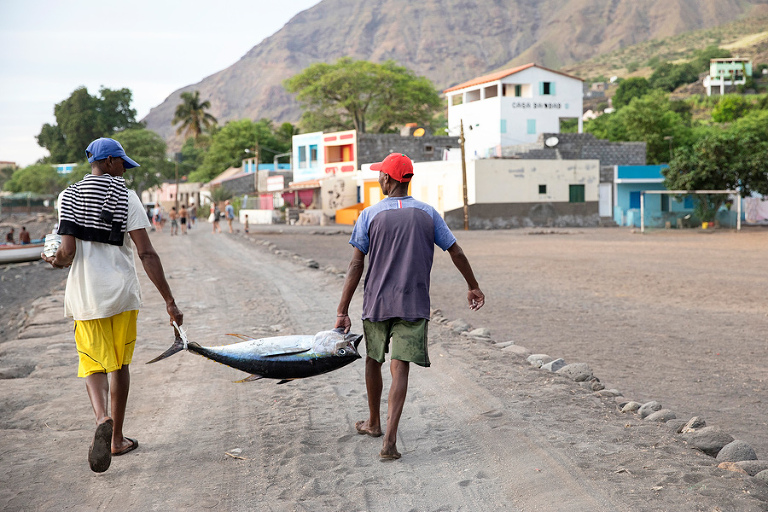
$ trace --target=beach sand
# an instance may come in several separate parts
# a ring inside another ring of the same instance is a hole
[[[446,254],[436,253],[432,282],[433,304],[448,322],[459,318],[491,332],[490,342],[459,335],[438,320],[430,323],[430,369],[413,367],[397,445],[404,458],[390,462],[378,461],[381,440],[355,434],[353,423],[367,416],[362,361],[325,375],[279,385],[269,381],[235,384],[244,374],[186,352],[149,366],[142,364],[166,349],[174,339],[161,299],[140,268],[144,296],[125,432],[140,442],[139,450],[115,459],[106,474],[92,474],[85,459],[95,425],[82,380],[75,378],[77,361],[69,321],[62,318],[62,285],[34,278],[54,271],[33,264],[25,281],[41,295],[30,305],[17,337],[0,342],[0,478],[0,507],[4,510],[88,510],[114,508],[129,510],[375,510],[668,511],[767,510],[768,486],[751,477],[717,468],[717,460],[693,449],[666,425],[619,412],[615,398],[601,397],[564,376],[532,367],[524,358],[492,343],[512,341],[530,351],[588,364],[604,385],[621,391],[625,400],[658,401],[684,419],[696,415],[754,446],[759,458],[768,458],[768,442],[761,402],[767,387],[762,331],[766,311],[760,300],[766,281],[761,265],[767,246],[763,232],[663,233],[641,236],[622,229],[456,232],[487,296],[487,305],[476,314],[467,310],[465,286]],[[152,233],[191,339],[205,345],[232,343],[226,332],[262,336],[312,333],[332,326],[350,252],[347,228],[272,228],[245,235],[213,235],[203,222],[185,238]],[[352,304],[353,330],[359,331],[362,284]],[[7,322],[10,308],[0,311],[0,321]],[[385,364],[385,390],[390,380]]]

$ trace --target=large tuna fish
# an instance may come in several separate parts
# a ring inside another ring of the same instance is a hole
[[[146,364],[152,363],[166,358],[184,349],[191,351],[207,358],[251,374],[240,382],[256,380],[263,378],[280,379],[279,384],[292,380],[323,374],[343,367],[362,357],[356,351],[363,335],[345,334],[339,330],[321,331],[314,335],[302,335],[284,336],[256,339],[244,335],[230,334],[245,341],[238,343],[213,347],[205,347],[193,342],[187,342],[184,332],[177,328],[174,344],[161,355]]]

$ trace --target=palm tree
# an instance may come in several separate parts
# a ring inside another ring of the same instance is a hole
[[[200,94],[198,90],[193,93],[185,92],[181,94],[182,103],[178,104],[172,121],[172,125],[183,123],[176,130],[177,135],[183,132],[185,139],[191,135],[196,139],[200,136],[204,129],[208,130],[212,127],[217,124],[216,118],[209,113],[204,111],[212,106],[209,101],[200,102]]]

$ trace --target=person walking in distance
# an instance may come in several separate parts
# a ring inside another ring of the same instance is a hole
[[[181,325],[183,318],[165,277],[160,258],[153,247],[146,229],[150,225],[141,202],[135,192],[127,189],[123,177],[126,170],[140,165],[127,156],[121,145],[113,139],[100,138],[88,145],[86,153],[92,172],[60,194],[58,233],[61,237],[61,245],[53,256],[43,255],[43,259],[56,268],[70,267],[65,294],[65,315],[74,319],[74,335],[79,357],[78,376],[85,379],[86,388],[96,419],[96,431],[88,453],[89,465],[94,472],[107,471],[113,456],[123,455],[136,449],[139,442],[124,435],[123,429],[130,384],[130,367],[137,335],[137,318],[141,300],[139,283],[134,264],[133,249],[135,245],[144,270],[163,298],[171,321]]]
[[[227,223],[228,223],[229,233],[233,233],[233,225],[232,225],[234,218],[234,208],[228,199],[225,203],[225,208]]]
[[[181,229],[181,234],[186,236],[187,232],[188,211],[185,205],[181,205],[179,212],[179,221]]]
[[[178,235],[178,214],[175,207],[171,207],[169,215],[169,219],[171,220],[171,236]]]
[[[380,459],[397,459],[401,457],[396,446],[397,432],[407,392],[410,363],[430,367],[427,346],[428,321],[430,314],[429,284],[435,245],[448,252],[454,264],[464,278],[468,287],[467,298],[470,310],[477,310],[484,305],[485,297],[476,280],[468,259],[438,212],[427,204],[417,201],[408,195],[408,186],[413,174],[412,162],[405,154],[392,153],[381,162],[372,165],[370,169],[379,171],[378,181],[386,199],[363,210],[355,225],[349,242],[353,247],[353,255],[349,265],[337,311],[335,327],[350,332],[349,306],[363,273],[365,255],[369,258],[364,290],[362,318],[366,345],[365,375],[369,413],[368,419],[355,423],[357,433],[377,437],[384,435]],[[386,353],[390,353],[391,386],[389,391],[386,430],[381,432],[380,405],[383,386],[381,369]]]

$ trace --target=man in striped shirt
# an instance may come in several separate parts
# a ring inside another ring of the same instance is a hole
[[[138,441],[124,436],[123,427],[130,382],[129,368],[136,340],[138,310],[141,302],[140,288],[134,262],[132,245],[135,245],[145,271],[165,301],[170,320],[182,324],[183,318],[164,275],[163,267],[146,231],[149,223],[142,204],[135,192],[126,188],[123,173],[139,165],[128,157],[120,144],[113,139],[101,138],[91,143],[85,151],[92,171],[81,181],[67,188],[59,197],[59,219],[58,232],[61,236],[61,245],[54,256],[42,257],[55,268],[70,268],[65,294],[65,315],[74,319],[76,343],[80,361],[78,375],[85,379],[86,387],[96,418],[97,427],[88,457],[91,469],[96,472],[107,471],[113,456],[122,455],[138,448]]]
[[[476,310],[483,306],[485,298],[479,287],[467,258],[440,214],[427,204],[417,201],[408,195],[408,186],[414,171],[411,160],[404,154],[392,153],[381,162],[372,165],[371,170],[379,170],[379,183],[386,199],[362,211],[356,223],[349,243],[353,246],[353,256],[349,266],[337,312],[336,327],[349,331],[351,324],[348,314],[349,304],[362,276],[365,255],[369,256],[368,271],[365,281],[362,318],[366,344],[366,384],[368,395],[369,418],[354,425],[358,433],[378,437],[384,435],[380,459],[397,459],[401,456],[396,447],[397,429],[406,397],[410,362],[425,367],[430,366],[427,347],[427,329],[430,312],[429,285],[435,245],[447,252],[469,286],[467,296],[470,309]],[[380,418],[380,403],[383,386],[381,372],[386,353],[390,353],[392,382],[389,393],[386,432],[382,433]]]

